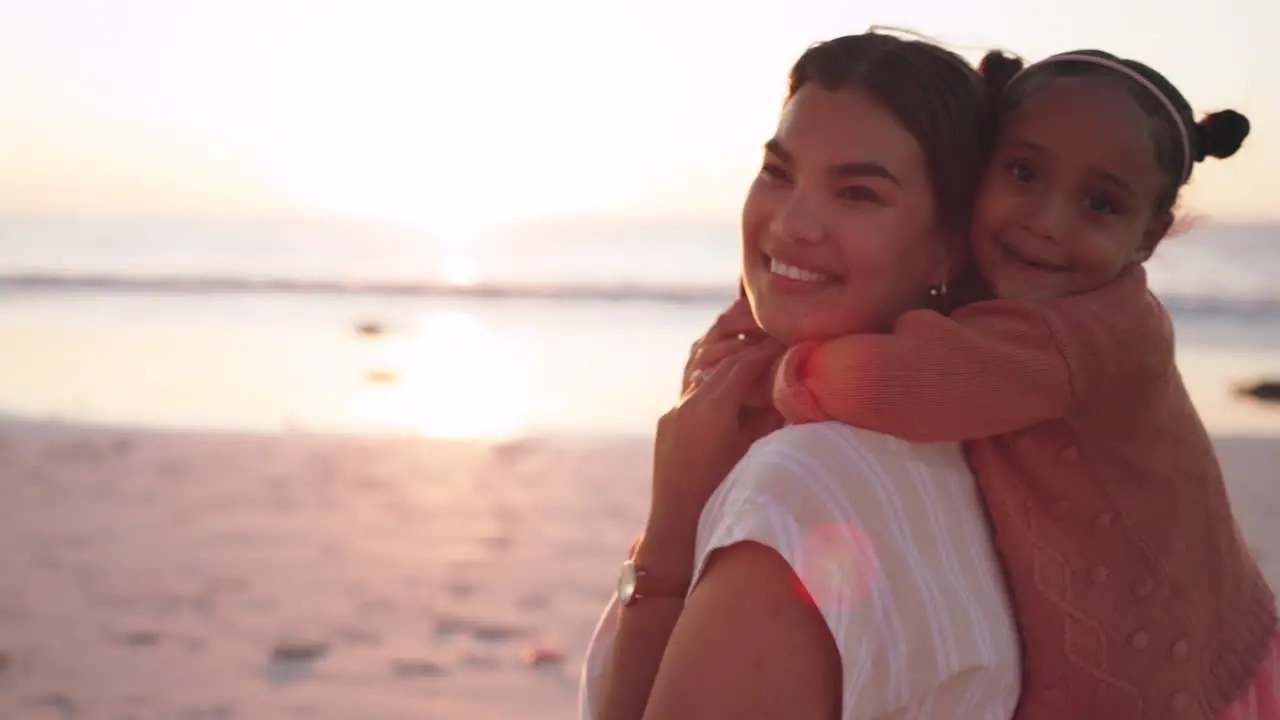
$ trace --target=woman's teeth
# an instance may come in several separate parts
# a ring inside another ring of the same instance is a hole
[[[832,278],[826,275],[794,266],[786,264],[774,258],[770,258],[770,272],[798,281],[819,284],[829,282]]]

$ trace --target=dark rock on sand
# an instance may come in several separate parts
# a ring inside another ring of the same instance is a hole
[[[279,642],[272,651],[272,660],[279,662],[303,662],[315,660],[323,656],[328,650],[327,644],[319,641],[297,640]]]
[[[35,705],[39,707],[49,708],[58,712],[61,717],[74,717],[79,715],[80,708],[74,699],[65,693],[57,692],[51,692],[36,699]]]
[[[160,642],[161,636],[159,632],[152,630],[136,630],[127,632],[122,634],[120,639],[125,644],[137,647],[147,647],[156,645]]]
[[[443,666],[433,661],[422,659],[404,658],[393,660],[392,666],[394,674],[399,677],[411,677],[434,676],[442,675],[446,672]]]
[[[305,640],[290,640],[278,643],[273,649],[271,657],[265,669],[265,677],[268,682],[277,686],[289,685],[307,679],[312,675],[317,661],[327,653],[328,645],[324,642]]]
[[[187,710],[180,716],[181,720],[229,720],[235,717],[235,712],[232,706],[226,704],[212,705],[214,706],[192,708]]]
[[[449,636],[463,634],[469,635],[471,639],[482,643],[497,644],[525,635],[527,630],[519,627],[497,623],[477,622],[462,618],[445,617],[437,619],[435,631],[438,636]]]
[[[1280,380],[1264,380],[1243,385],[1236,387],[1236,394],[1269,403],[1280,403]]]
[[[378,336],[384,333],[385,329],[383,325],[375,321],[367,321],[356,324],[356,333],[361,336],[368,337]]]
[[[503,642],[525,634],[523,629],[507,625],[483,623],[472,625],[469,633],[473,639],[481,642],[492,643]]]

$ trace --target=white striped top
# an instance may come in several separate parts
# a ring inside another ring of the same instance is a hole
[[[975,482],[958,444],[916,444],[878,433],[829,422],[786,427],[757,442],[723,482],[705,507],[699,522],[695,578],[714,550],[749,540],[773,548],[790,564],[820,609],[841,656],[843,668],[843,719],[848,720],[1006,720],[1012,716],[1020,688],[1019,649],[1012,611]],[[579,717],[593,720],[597,684],[616,635],[616,596],[606,609],[592,639],[582,673]]]

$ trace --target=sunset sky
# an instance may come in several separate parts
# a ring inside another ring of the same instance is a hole
[[[1200,167],[1187,207],[1218,218],[1280,219],[1275,189],[1280,180],[1280,58],[1271,39],[1280,19],[1275,0],[1234,0],[1214,4],[1184,0],[1080,0],[1062,3],[932,0],[891,2],[676,0],[337,1],[309,0],[0,0],[0,211],[11,213],[177,213],[314,212],[371,215],[433,227],[468,226],[549,215],[586,214],[733,217],[775,120],[787,69],[808,43],[880,24],[912,28],[978,56],[985,47],[1000,46],[1034,59],[1055,51],[1092,46],[1146,61],[1177,83],[1198,110],[1236,107],[1254,120],[1254,132],[1237,158]]]

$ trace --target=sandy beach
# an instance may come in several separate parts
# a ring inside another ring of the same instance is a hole
[[[645,510],[649,449],[644,439],[588,442],[527,440],[501,444],[404,438],[198,435],[7,422],[0,426],[0,718],[13,718],[564,718],[575,708],[577,670],[594,621],[611,590],[618,561]]]
[[[648,493],[649,441],[644,437],[528,439],[497,443],[398,437],[201,434],[10,421],[0,423],[0,718],[565,718],[576,705],[576,676],[593,623],[610,593],[618,561],[643,517]],[[1280,583],[1280,481],[1280,443],[1274,438],[1220,437],[1219,444],[1240,521],[1273,582]]]

